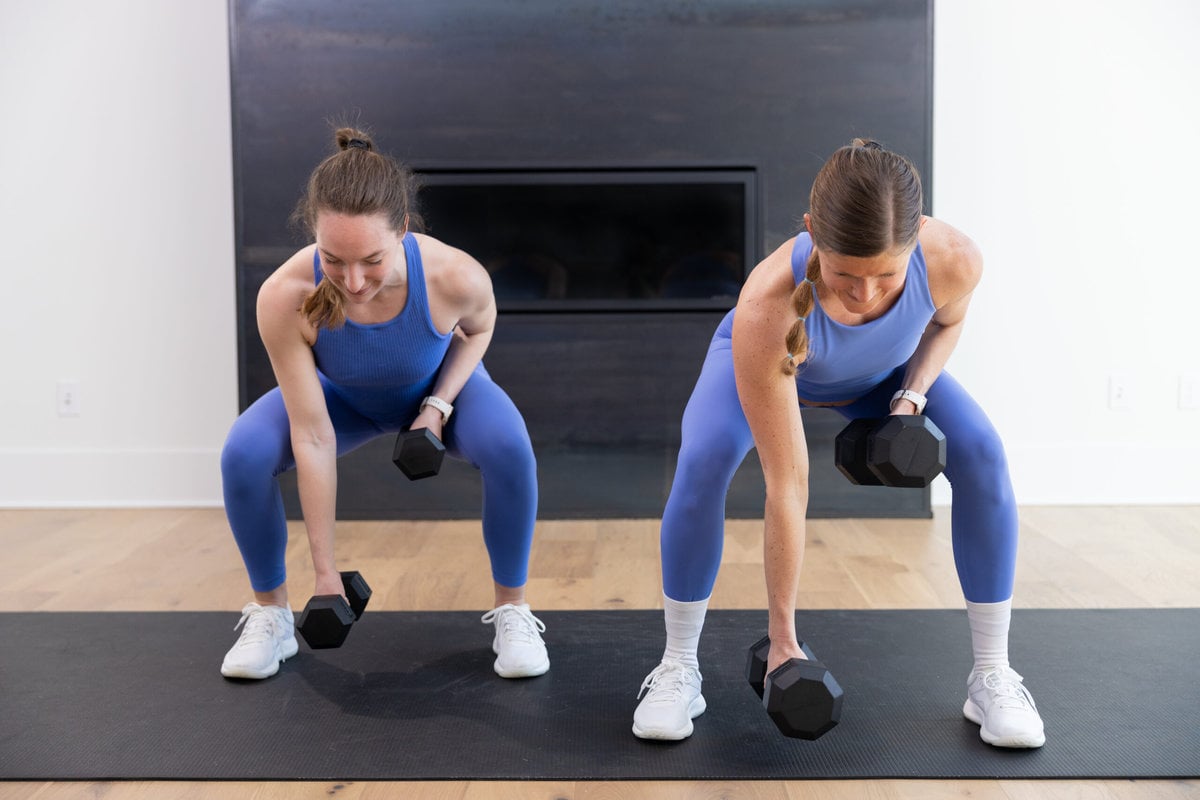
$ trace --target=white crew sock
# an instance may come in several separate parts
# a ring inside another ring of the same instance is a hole
[[[698,669],[698,644],[705,617],[709,598],[687,602],[674,600],[664,595],[664,612],[667,637],[663,658],[676,660],[684,664]]]
[[[990,603],[978,603],[966,602],[968,619],[971,632],[974,661],[974,670],[992,666],[1009,666],[1008,639],[1011,615],[1011,598],[1000,602]]]

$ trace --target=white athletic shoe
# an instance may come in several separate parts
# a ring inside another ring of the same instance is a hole
[[[243,627],[240,637],[226,655],[221,668],[222,675],[233,678],[264,679],[277,673],[281,662],[295,655],[299,651],[294,629],[294,617],[290,607],[264,606],[252,602],[243,607],[241,619],[234,628]]]
[[[1044,727],[1032,696],[1022,683],[1023,677],[1007,666],[996,666],[972,672],[968,680],[968,697],[963,708],[963,714],[969,720],[980,725],[980,735],[983,741],[998,747],[1023,748],[1041,747],[1045,743]]]
[[[504,604],[484,614],[481,618],[482,623],[495,623],[495,633],[492,648],[497,657],[494,663],[494,671],[503,678],[517,678],[538,676],[547,672],[550,665],[546,646],[540,634],[546,630],[544,623],[531,613],[529,604]]]
[[[706,703],[701,693],[702,676],[698,669],[670,659],[664,659],[644,680],[638,694],[641,701],[634,713],[633,732],[639,739],[680,740],[692,735],[694,726],[692,720],[706,710]]]

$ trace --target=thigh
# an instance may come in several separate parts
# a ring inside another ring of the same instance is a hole
[[[481,363],[471,375],[456,399],[454,414],[443,432],[448,455],[466,461],[478,467],[491,458],[532,456],[532,447],[524,419],[507,393],[493,381]]]
[[[681,427],[680,463],[690,459],[700,459],[707,463],[718,467],[718,471],[731,477],[734,471],[754,445],[752,434],[743,412],[737,391],[731,347],[715,346],[710,349],[684,412]]]

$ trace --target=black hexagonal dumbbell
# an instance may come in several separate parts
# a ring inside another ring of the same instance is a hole
[[[392,458],[397,467],[411,480],[415,480],[430,477],[438,474],[445,452],[445,446],[427,427],[400,432],[395,444]]]
[[[312,649],[339,648],[346,639],[353,624],[363,613],[372,593],[370,588],[359,572],[341,572],[342,582],[346,597],[339,595],[318,595],[311,598],[301,615],[297,625],[297,630]]]
[[[946,461],[946,440],[944,435],[930,419],[923,415],[893,415],[878,419],[868,418],[854,419],[835,438],[835,465],[853,483],[861,485],[879,485],[914,488],[927,486],[944,469]]]
[[[769,637],[764,637],[749,648],[746,672],[749,684],[761,698],[768,715],[782,734],[788,737],[815,740],[834,727],[840,719],[843,696],[843,690],[826,667],[817,660],[808,646],[800,641],[801,648],[808,660],[792,658],[768,674],[766,668],[770,645]]]

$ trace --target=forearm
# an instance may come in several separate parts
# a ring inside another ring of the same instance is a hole
[[[768,600],[768,634],[773,642],[786,643],[796,640],[795,620],[796,598],[804,551],[807,492],[794,490],[775,497],[768,493],[764,516],[764,567]]]
[[[296,463],[298,491],[317,582],[336,576],[337,572],[334,555],[334,543],[336,496],[336,446],[332,443],[292,442]]]
[[[961,335],[962,323],[944,326],[931,322],[921,339],[913,355],[909,360],[905,373],[902,387],[925,395],[943,370]]]
[[[452,404],[482,359],[492,339],[493,332],[491,328],[468,335],[456,334],[449,347],[432,391],[433,395]]]

